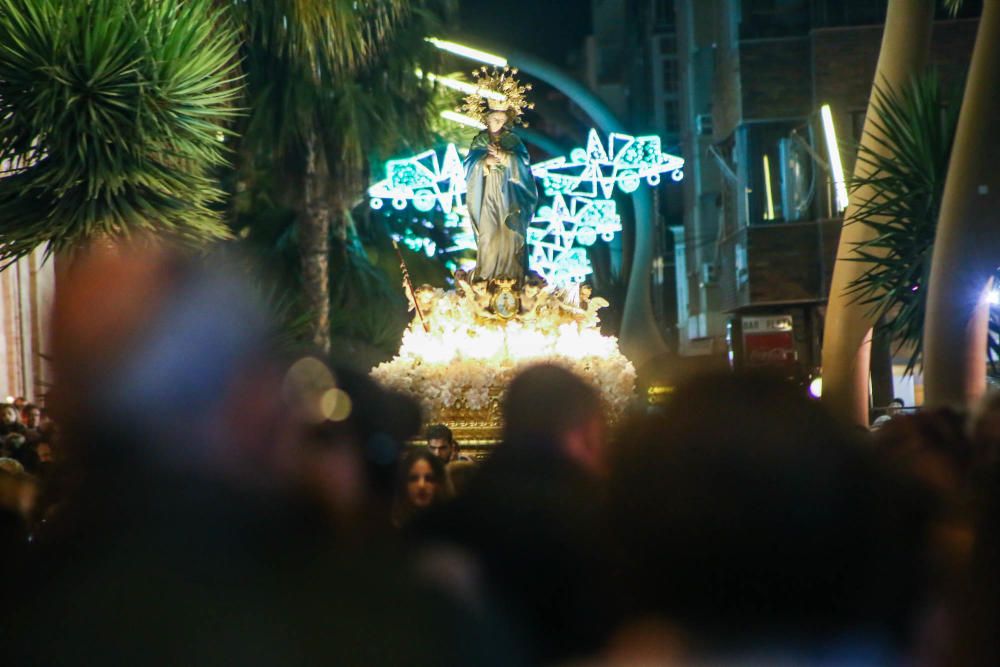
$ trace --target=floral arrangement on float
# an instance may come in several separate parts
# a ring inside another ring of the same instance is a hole
[[[456,275],[457,290],[448,291],[424,285],[413,291],[406,289],[415,317],[404,334],[398,356],[374,368],[372,376],[385,386],[409,394],[420,402],[430,422],[450,424],[457,437],[467,440],[496,440],[500,430],[500,404],[505,386],[526,366],[542,362],[558,364],[589,380],[600,390],[612,420],[622,413],[633,395],[636,377],[634,366],[619,352],[617,338],[600,334],[598,311],[609,304],[603,298],[593,297],[587,284],[571,289],[550,288],[538,274],[528,274],[520,287],[514,279],[472,280],[460,271]]]

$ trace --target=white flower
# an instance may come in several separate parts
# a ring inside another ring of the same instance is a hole
[[[492,396],[498,396],[517,372],[529,365],[541,362],[556,363],[587,379],[599,389],[614,415],[620,414],[632,398],[636,376],[634,366],[620,353],[616,338],[602,336],[595,326],[566,323],[554,328],[531,321],[471,323],[467,313],[457,307],[439,309],[435,314],[435,325],[429,333],[416,325],[405,331],[399,353],[393,360],[377,365],[370,373],[381,385],[412,395],[431,413],[458,407],[481,410],[488,407]]]

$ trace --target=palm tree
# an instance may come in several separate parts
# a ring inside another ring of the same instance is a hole
[[[863,188],[878,195],[861,201],[849,223],[867,226],[874,237],[855,247],[848,260],[861,263],[862,273],[848,288],[859,305],[868,306],[871,320],[884,322],[885,332],[898,346],[910,350],[907,368],[909,373],[920,364],[931,253],[958,114],[958,100],[942,92],[934,71],[917,76],[900,90],[876,86],[873,105],[872,129],[877,132],[876,144],[881,151],[864,144],[859,147],[857,160],[866,167],[865,175],[852,178],[851,191]]]
[[[348,251],[349,210],[364,191],[367,180],[367,160],[370,154],[397,146],[402,140],[426,138],[432,95],[431,83],[413,76],[416,68],[432,69],[432,50],[424,41],[439,9],[447,9],[448,0],[287,0],[278,3],[246,0],[238,5],[247,35],[243,54],[250,110],[241,151],[241,174],[253,173],[265,165],[277,176],[271,178],[274,197],[294,213],[301,283],[305,304],[313,317],[311,338],[316,347],[330,349],[330,268],[331,238],[341,257]]]
[[[48,253],[69,251],[95,238],[121,238],[147,232],[190,243],[200,243],[229,236],[218,206],[223,197],[212,171],[225,163],[224,145],[220,142],[237,110],[237,38],[225,12],[205,0],[137,0],[125,3],[114,0],[0,0],[0,163],[8,173],[0,181],[0,262],[8,263],[46,243]]]
[[[983,8],[962,103],[952,157],[949,166],[931,264],[925,332],[925,394],[928,405],[966,407],[985,392],[986,358],[989,306],[986,296],[1000,260],[1000,242],[997,231],[1000,220],[1000,177],[993,159],[994,149],[1000,142],[1000,98],[1000,2],[985,2]],[[952,0],[949,4],[954,12],[961,3]]]
[[[822,364],[824,385],[823,401],[842,417],[859,424],[868,425],[868,380],[871,333],[875,321],[868,307],[856,300],[848,290],[863,274],[865,269],[862,263],[846,260],[854,249],[873,240],[876,231],[870,225],[850,224],[861,207],[877,195],[869,186],[861,186],[851,192],[846,210],[830,290],[825,326]],[[934,0],[890,0],[875,75],[875,83],[898,91],[926,65],[934,13]],[[886,146],[878,141],[876,101],[874,90],[866,115],[862,145],[877,154],[887,155]],[[870,176],[871,165],[859,159],[854,168],[855,179],[861,181]]]

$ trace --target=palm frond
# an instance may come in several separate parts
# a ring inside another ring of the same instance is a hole
[[[847,291],[859,303],[869,306],[872,319],[882,318],[898,347],[913,346],[906,370],[911,373],[921,361],[923,325],[931,252],[957,120],[959,104],[957,95],[943,93],[934,71],[914,78],[899,91],[885,84],[876,85],[873,101],[876,114],[865,131],[872,143],[858,146],[858,158],[863,176],[853,176],[848,186],[855,197],[868,195],[853,211],[846,223],[864,225],[875,231],[872,239],[856,245],[846,259],[867,264],[864,273],[849,285]]]
[[[383,42],[389,37],[399,21],[407,16],[411,0],[239,0],[233,6],[247,42],[270,53],[273,57],[286,63],[300,65],[316,76],[318,82],[329,76],[337,77],[351,74],[354,69],[371,61]]]
[[[285,243],[304,222],[301,214],[305,177],[304,148],[306,137],[320,137],[330,177],[324,185],[333,211],[333,255],[330,259],[331,333],[338,337],[369,342],[386,350],[397,345],[406,317],[401,292],[356,248],[344,248],[341,237],[354,235],[348,211],[364,196],[370,164],[404,151],[414,151],[432,144],[432,122],[442,107],[441,94],[430,81],[416,77],[415,70],[440,71],[440,55],[424,38],[437,33],[454,0],[400,0],[358,3],[372,11],[356,13],[355,3],[343,0],[280,0],[266,3],[261,0],[237,2],[237,15],[249,22],[242,53],[250,111],[242,127],[239,205],[248,243],[271,247],[268,261],[279,275],[298,274],[301,268],[295,245]],[[347,31],[341,38],[313,41],[330,53],[308,52],[290,42],[309,41],[320,25]],[[268,209],[284,211],[290,215],[268,215]],[[357,301],[351,294],[365,295]]]
[[[237,37],[223,10],[216,9],[206,0],[138,0],[126,4],[112,0],[91,0],[67,3],[60,0],[0,0],[0,163],[10,165],[5,178],[0,178],[0,261],[9,262],[45,243],[49,252],[69,250],[91,239],[150,233],[192,244],[229,236],[216,205],[224,198],[210,170],[226,163],[224,145],[219,139],[237,113]]]
[[[957,15],[964,3],[964,0],[942,0],[945,7],[953,17]]]

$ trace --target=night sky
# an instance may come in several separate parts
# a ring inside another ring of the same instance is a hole
[[[580,49],[586,36],[590,33],[590,0],[459,0],[459,33],[492,44],[508,44],[515,48],[547,59],[556,64],[565,66],[569,52]]]

